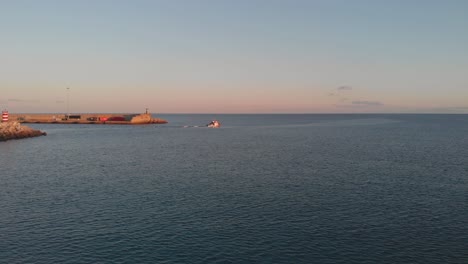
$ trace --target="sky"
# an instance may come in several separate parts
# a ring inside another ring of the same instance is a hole
[[[468,113],[468,1],[464,0],[228,0],[14,0],[0,0],[0,108],[19,113],[39,113],[144,112],[147,107],[153,113]]]

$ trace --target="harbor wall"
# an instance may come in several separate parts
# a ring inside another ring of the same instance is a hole
[[[76,114],[72,114],[68,115],[64,114],[32,114],[28,113],[20,114],[15,113],[13,114],[10,113],[9,118],[10,121],[14,121],[22,123],[46,123],[69,124],[164,124],[168,121],[157,118],[152,118],[150,113],[138,114],[112,114],[98,113]]]

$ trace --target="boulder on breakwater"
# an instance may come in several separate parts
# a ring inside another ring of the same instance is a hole
[[[39,130],[35,130],[29,127],[20,125],[20,123],[16,122],[3,122],[5,123],[0,123],[0,141],[4,141],[14,139],[28,138],[31,137],[44,136],[47,134],[46,133]]]

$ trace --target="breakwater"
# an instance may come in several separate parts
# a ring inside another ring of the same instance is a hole
[[[71,115],[63,114],[10,114],[10,120],[22,123],[40,123],[63,124],[115,124],[130,125],[153,124],[167,124],[166,120],[158,118],[152,118],[150,113],[136,114],[105,114],[93,113],[91,114],[69,114]]]
[[[20,123],[16,122],[3,122],[5,123],[0,123],[0,141],[5,141],[13,139],[17,139],[33,137],[42,136],[46,135],[46,133],[39,130],[35,130],[30,128],[26,126],[22,126]]]

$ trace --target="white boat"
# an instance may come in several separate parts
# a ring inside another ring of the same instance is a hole
[[[211,121],[208,125],[207,123],[207,127],[212,128],[218,128],[220,127],[220,123],[216,120]]]

